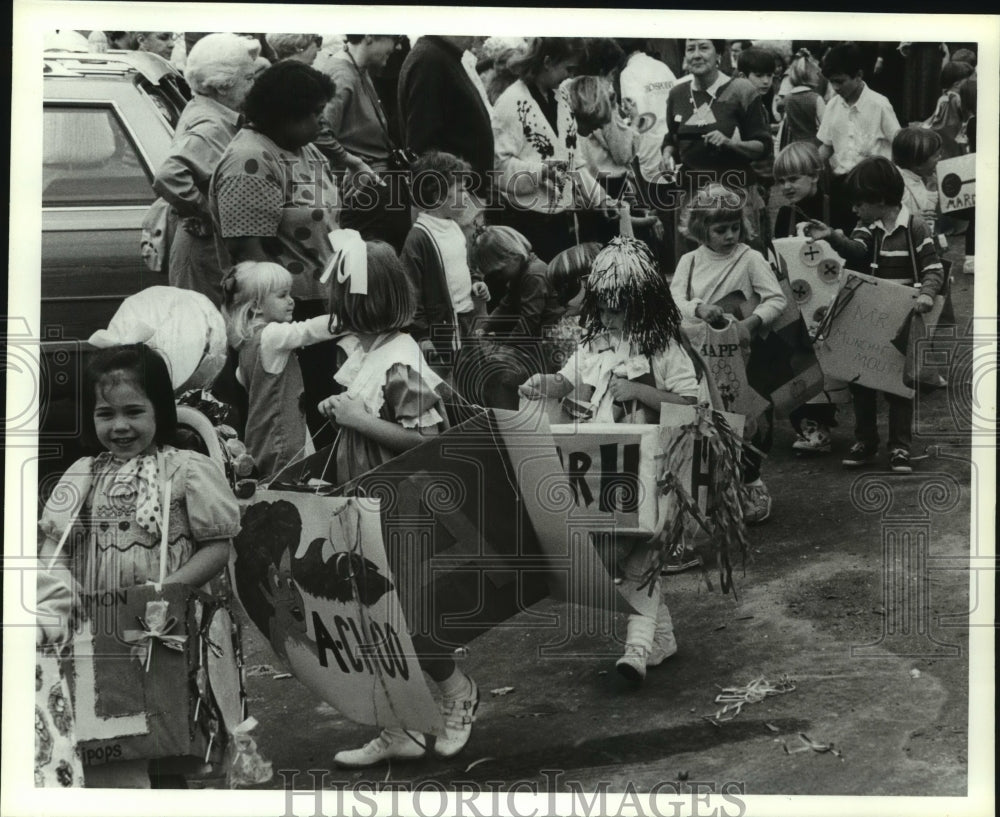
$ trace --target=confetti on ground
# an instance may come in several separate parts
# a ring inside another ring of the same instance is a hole
[[[720,688],[720,694],[716,696],[715,702],[725,704],[713,716],[702,716],[717,725],[721,722],[731,720],[740,714],[744,705],[750,703],[758,703],[768,697],[780,694],[784,694],[795,690],[797,686],[786,676],[782,676],[775,684],[762,677],[755,680],[743,687]]]
[[[258,665],[254,665],[246,667],[245,672],[247,677],[251,677],[267,675],[269,676],[274,674],[275,670],[271,665],[265,664]]]
[[[504,687],[496,688],[491,690],[491,695],[496,696],[503,696],[512,692],[516,689],[511,686],[506,686]]]
[[[272,676],[273,680],[283,680],[288,679],[294,676],[290,673],[279,673]]]
[[[786,754],[796,754],[811,751],[818,753],[828,753],[843,760],[843,756],[841,752],[835,748],[834,743],[821,743],[813,740],[807,735],[803,733],[799,733],[798,737],[804,745],[790,750],[787,745],[782,741],[783,748]]]
[[[910,671],[910,676],[915,679],[921,677],[921,672],[917,669],[915,668]]]
[[[494,759],[495,758],[489,757],[484,757],[475,761],[470,764],[465,768],[464,773],[467,773],[476,766]]]
[[[770,723],[765,722],[765,724],[766,728],[773,732],[779,732],[780,730],[779,728]]]

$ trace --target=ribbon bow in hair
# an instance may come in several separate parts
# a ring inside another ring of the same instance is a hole
[[[338,282],[342,283],[349,280],[349,294],[368,295],[367,256],[367,247],[359,232],[352,229],[338,229],[328,234],[334,254],[324,269],[319,283],[326,283],[332,273],[336,272]]]
[[[175,616],[167,617],[168,602],[162,601],[151,601],[147,603],[145,618],[137,617],[142,630],[125,630],[122,635],[125,642],[133,645],[130,654],[145,665],[145,672],[149,671],[152,654],[151,646],[155,640],[174,651],[183,651],[187,635],[170,634],[179,621]]]
[[[808,60],[812,59],[811,52],[806,48],[800,48],[796,53],[796,58],[804,58]]]

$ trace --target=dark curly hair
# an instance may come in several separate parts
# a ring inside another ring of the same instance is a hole
[[[336,90],[332,80],[321,72],[300,62],[291,60],[278,62],[266,69],[255,81],[245,101],[244,112],[248,120],[259,130],[267,136],[283,124],[300,120],[313,113],[319,105],[329,102]]]

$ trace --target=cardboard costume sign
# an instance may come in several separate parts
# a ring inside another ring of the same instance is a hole
[[[659,426],[646,424],[581,423],[553,425],[551,431],[577,506],[613,515],[616,530],[621,533],[639,533],[649,535],[656,529],[659,516],[656,477]]]
[[[844,260],[823,240],[809,241],[804,237],[790,237],[773,240],[773,245],[786,266],[789,291],[785,293],[790,307],[796,309],[801,315],[810,334],[814,334],[829,307],[836,296],[844,276]]]
[[[441,735],[444,727],[418,664],[382,542],[378,500],[321,496],[292,491],[262,490],[245,507],[240,534],[235,538],[231,574],[243,608],[301,682],[347,717],[359,723],[397,727]]]
[[[976,154],[968,154],[938,161],[935,171],[938,186],[940,210],[942,214],[959,210],[975,207],[976,187]]]
[[[815,348],[824,372],[838,379],[906,397],[912,397],[915,390],[904,382],[907,342],[902,336],[908,333],[914,304],[920,291],[912,287],[848,270],[845,280],[825,321],[820,328]],[[938,304],[936,309],[922,317],[924,327],[933,326],[941,309]]]
[[[409,633],[448,652],[525,610],[550,594],[561,600],[600,606],[613,604],[614,585],[599,558],[595,558],[588,536],[594,524],[610,525],[607,514],[577,512],[547,424],[530,423],[515,412],[488,409],[344,485],[326,488],[338,494],[379,498],[383,543]],[[331,459],[328,448],[285,470],[271,489],[310,490],[308,480],[322,480]]]
[[[159,592],[152,584],[83,595],[84,627],[73,639],[72,678],[77,735],[84,765],[99,765],[120,760],[194,757],[204,763],[214,749],[221,749],[225,741],[225,719],[216,702],[235,692],[237,705],[227,701],[227,711],[244,718],[242,684],[238,669],[231,665],[227,671],[237,688],[214,689],[208,673],[209,653],[237,662],[238,642],[231,626],[211,627],[221,602],[186,585],[166,584]]]

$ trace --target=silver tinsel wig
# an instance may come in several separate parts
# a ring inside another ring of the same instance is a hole
[[[611,240],[594,259],[583,306],[582,321],[585,326],[583,341],[591,340],[606,330],[600,319],[600,307],[625,312],[625,338],[638,346],[642,355],[652,355],[666,348],[669,343],[680,343],[680,316],[668,285],[647,245],[642,241],[629,237],[618,237]]]

